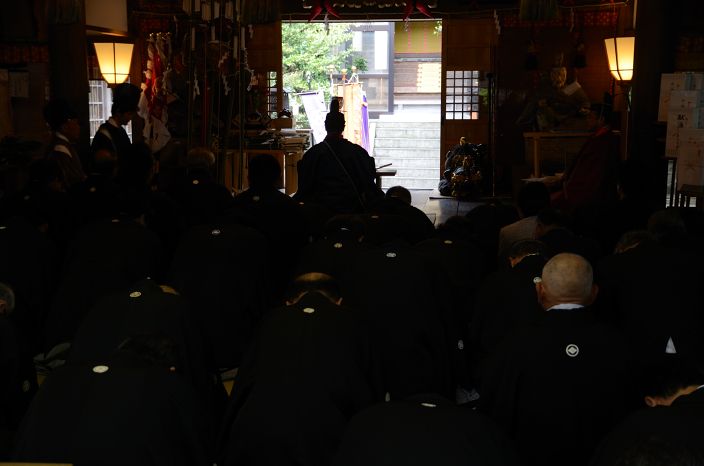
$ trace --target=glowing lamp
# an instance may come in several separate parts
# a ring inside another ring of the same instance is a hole
[[[128,43],[102,42],[96,42],[94,44],[101,73],[105,81],[111,86],[117,85],[126,81],[129,75],[133,49],[134,44]]]
[[[631,81],[633,76],[635,43],[635,37],[615,37],[605,39],[605,46],[609,64],[609,68],[614,78],[619,81]]]

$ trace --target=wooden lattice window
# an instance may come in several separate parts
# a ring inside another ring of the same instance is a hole
[[[100,125],[106,122],[111,117],[112,95],[112,91],[104,80],[89,80],[89,113],[90,139],[91,143]],[[131,122],[125,127],[130,140],[132,140],[132,127]]]
[[[278,89],[277,84],[277,71],[267,71],[267,112],[271,118],[276,118],[278,113],[278,100],[277,93]]]
[[[474,120],[479,119],[480,97],[480,71],[451,70],[446,72],[445,118],[449,120]]]

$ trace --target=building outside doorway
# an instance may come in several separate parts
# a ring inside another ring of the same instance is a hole
[[[382,182],[385,189],[394,185],[401,185],[411,189],[431,190],[437,187],[440,157],[441,75],[442,28],[439,21],[389,22],[380,21],[359,23],[330,23],[330,35],[341,34],[336,43],[329,46],[329,63],[317,62],[327,78],[324,84],[314,78],[321,70],[295,68],[300,57],[286,41],[295,28],[324,28],[321,24],[283,23],[283,53],[284,87],[291,97],[291,107],[299,125],[306,127],[308,121],[297,93],[321,91],[327,105],[335,85],[341,83],[360,82],[365,95],[368,114],[369,152],[375,157],[377,166],[387,165],[396,170],[396,177],[385,177]]]

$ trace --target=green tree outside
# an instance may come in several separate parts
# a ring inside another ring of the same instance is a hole
[[[324,24],[319,23],[282,23],[282,30],[283,82],[284,87],[295,93],[299,92],[324,90],[326,102],[330,100],[330,81],[329,66],[334,65],[334,74],[339,74],[341,69],[346,67],[352,52],[345,44],[353,39],[348,24],[329,23],[329,32],[326,32]],[[298,100],[294,95],[292,99]]]

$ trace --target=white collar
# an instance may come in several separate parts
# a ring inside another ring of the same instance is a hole
[[[561,303],[563,304],[558,304],[551,307],[546,310],[546,311],[557,310],[570,310],[584,308],[585,306],[580,304],[572,303]]]
[[[57,138],[70,143],[70,141],[66,136],[61,133],[57,131],[55,134]]]
[[[113,117],[110,117],[107,122],[116,128],[120,128],[120,126],[117,122]]]

